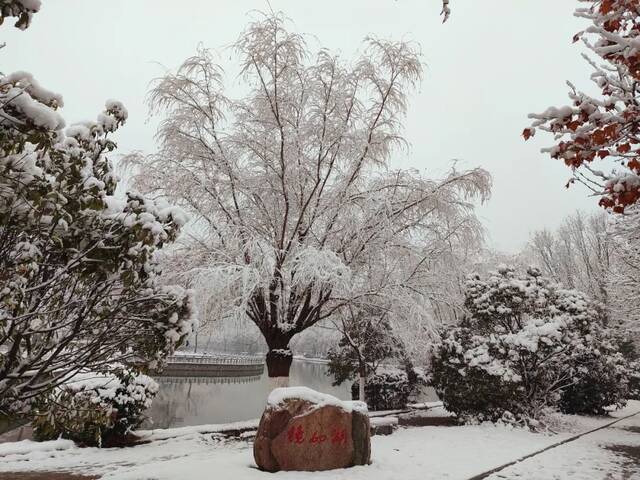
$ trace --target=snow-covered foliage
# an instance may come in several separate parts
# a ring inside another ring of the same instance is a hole
[[[612,220],[611,229],[613,248],[611,264],[608,280],[607,291],[609,295],[610,310],[613,323],[622,327],[633,333],[640,342],[640,329],[640,209],[637,205],[626,210],[624,215],[617,216]]]
[[[471,257],[475,260],[482,244],[481,228],[474,216],[470,216],[461,223],[452,225],[444,218],[432,226],[432,232],[423,232],[422,242],[414,239],[398,248],[388,248],[383,251],[371,250],[362,255],[359,262],[351,266],[353,273],[350,288],[350,301],[347,307],[337,310],[332,319],[334,324],[344,337],[341,347],[356,348],[362,352],[356,355],[363,358],[368,356],[363,353],[367,343],[376,344],[383,350],[388,342],[389,346],[402,344],[402,356],[420,358],[431,347],[441,325],[453,323],[464,313],[462,290],[464,279],[471,268]],[[374,364],[379,361],[375,355],[364,363]],[[390,336],[387,342],[382,339],[384,335]]]
[[[607,318],[607,324],[610,328],[619,330],[617,334],[623,342],[639,340],[640,328],[640,214],[637,206],[627,207],[624,214],[613,214],[604,212],[588,215],[578,212],[566,218],[555,232],[545,230],[534,233],[528,246],[523,255],[529,263],[537,264],[546,276],[570,288],[575,288],[588,294],[590,298],[596,301]]]
[[[617,212],[623,212],[626,207],[640,201],[640,110],[638,106],[640,95],[638,84],[640,77],[640,3],[636,0],[579,0],[583,6],[577,8],[575,16],[588,20],[589,26],[574,37],[574,41],[582,40],[585,46],[595,55],[595,59],[584,56],[594,69],[591,78],[601,92],[601,96],[592,96],[577,89],[569,82],[571,104],[560,107],[551,107],[542,113],[529,115],[534,120],[532,126],[523,131],[526,140],[539,129],[552,133],[557,144],[543,150],[553,158],[562,160],[574,171],[574,177],[569,183],[578,180],[601,195],[600,204]],[[598,159],[605,159],[612,164],[608,173],[593,166]]]
[[[41,7],[41,0],[0,0],[0,26],[7,17],[16,17],[17,20],[14,26],[24,31],[30,25],[33,15],[39,11]]]
[[[475,275],[469,277],[466,289],[466,305],[470,314],[460,326],[445,332],[432,361],[433,384],[448,409],[463,417],[474,417],[496,421],[506,415],[520,420],[536,419],[549,407],[577,413],[601,414],[610,405],[623,406],[628,392],[628,364],[600,322],[599,313],[585,295],[575,290],[567,290],[543,277],[538,270],[531,268],[524,274],[518,274],[513,268],[502,267],[485,278]]]
[[[412,385],[406,371],[395,368],[387,368],[368,377],[365,387],[365,396],[367,405],[370,410],[375,411],[401,409],[406,408],[410,396],[414,391],[416,385]],[[359,392],[359,385],[356,381],[351,388],[352,398],[358,398]]]
[[[117,147],[109,136],[126,121],[127,111],[120,102],[109,100],[97,120],[67,127],[59,112],[63,97],[44,88],[28,72],[17,72],[0,78],[0,409],[20,407],[21,403],[51,388],[84,368],[96,369],[108,362],[134,358],[155,364],[173,350],[192,331],[194,311],[189,293],[180,287],[159,286],[157,282],[158,268],[155,259],[156,251],[176,238],[179,228],[186,221],[183,214],[161,201],[155,202],[133,192],[120,199],[114,195],[118,180],[106,155]]]
[[[152,378],[121,366],[109,366],[109,373],[91,372],[81,372],[39,400],[34,413],[34,434],[38,440],[51,440],[59,438],[71,439],[87,445],[107,446],[117,444],[124,441],[126,435],[139,426],[144,419],[143,413],[151,406],[152,401],[158,390],[158,385]]]
[[[388,169],[393,148],[405,145],[400,132],[412,89],[419,84],[423,72],[417,49],[409,43],[366,38],[361,57],[349,63],[323,49],[312,55],[302,35],[288,31],[282,14],[271,14],[250,24],[234,46],[249,93],[238,100],[226,95],[223,74],[209,50],[201,49],[175,72],[160,78],[150,94],[151,111],[165,114],[158,131],[159,152],[139,160],[138,186],[178,202],[193,215],[193,226],[183,248],[177,250],[174,273],[197,290],[200,304],[218,318],[249,316],[262,332],[270,349],[286,349],[292,337],[349,304],[356,295],[363,299],[359,269],[375,256],[378,263],[403,251],[420,251],[436,240],[439,246],[448,239],[478,234],[478,223],[473,213],[474,202],[488,197],[491,179],[485,170],[453,171],[443,180],[430,180],[418,171]],[[286,364],[277,376],[289,373]]]
[[[629,399],[640,400],[640,361],[637,360],[630,365],[629,390]]]
[[[346,322],[337,328],[341,331],[342,336],[336,347],[329,350],[328,355],[329,360],[328,371],[334,378],[334,385],[338,385],[353,378],[357,375],[366,377],[375,372],[382,361],[397,359],[405,354],[401,342],[397,339],[384,315],[371,309],[367,309],[358,312],[350,322]]]

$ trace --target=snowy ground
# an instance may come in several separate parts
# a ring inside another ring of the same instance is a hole
[[[214,478],[241,480],[265,479],[272,476],[255,469],[250,441],[229,441],[210,433],[198,433],[198,429],[183,429],[172,432],[177,436],[171,438],[171,431],[156,432],[151,443],[130,448],[112,449],[79,448],[64,440],[40,443],[25,441],[0,445],[0,472],[49,471],[70,470],[77,473],[102,475],[103,479],[133,480],[190,479]],[[490,425],[447,427],[425,427],[400,429],[390,436],[372,437],[373,463],[369,466],[326,472],[282,472],[274,475],[279,479],[419,480],[440,479],[467,479],[580,433],[608,423],[613,419],[576,418],[571,429],[557,435],[534,434],[523,430]],[[640,460],[632,456],[640,450],[640,414],[534,457],[487,477],[493,480],[509,478],[530,480],[569,479],[609,480],[640,478]],[[631,402],[626,409],[613,415],[620,417],[640,411],[640,402]]]

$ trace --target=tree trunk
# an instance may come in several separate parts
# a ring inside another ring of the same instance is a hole
[[[269,349],[266,355],[266,363],[269,379],[275,379],[273,383],[277,386],[288,386],[288,380],[293,357],[289,345],[290,336],[278,332],[266,341]]]
[[[269,377],[289,377],[292,360],[292,353],[288,348],[284,349],[270,349],[266,355],[266,363]]]
[[[366,384],[366,367],[362,364],[359,369],[359,401],[366,402],[365,386]]]

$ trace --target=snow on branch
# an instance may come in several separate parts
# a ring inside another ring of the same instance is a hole
[[[118,179],[106,154],[117,148],[110,135],[126,121],[127,111],[119,101],[109,100],[96,120],[64,128],[65,124],[57,109],[63,104],[61,96],[43,88],[28,72],[17,72],[0,78],[0,230],[0,339],[0,410],[21,408],[31,399],[50,390],[84,368],[100,369],[111,361],[133,361],[156,366],[189,335],[196,324],[195,311],[190,292],[180,287],[159,285],[157,251],[175,239],[186,220],[184,211],[161,200],[153,201],[131,191],[121,198],[115,196]]]
[[[539,114],[530,114],[533,123],[522,132],[525,139],[532,137],[538,129],[552,133],[555,144],[542,150],[553,158],[562,160],[575,174],[566,186],[578,180],[600,196],[600,205],[619,213],[640,199],[640,161],[638,147],[640,140],[638,98],[638,80],[640,76],[640,57],[638,43],[640,31],[639,17],[640,7],[636,0],[579,0],[585,6],[577,8],[575,15],[590,22],[587,28],[574,36],[574,41],[581,41],[596,58],[584,56],[593,69],[591,79],[600,92],[600,96],[593,96],[578,90],[569,82],[569,104],[561,107],[551,107]],[[594,168],[595,163],[603,164],[609,172]]]

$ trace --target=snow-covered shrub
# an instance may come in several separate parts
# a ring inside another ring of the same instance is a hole
[[[144,419],[144,413],[149,407],[158,390],[158,385],[152,378],[125,367],[120,366],[115,368],[109,373],[87,372],[79,373],[69,381],[63,384],[39,401],[33,422],[35,438],[39,440],[49,440],[61,437],[71,439],[85,445],[110,446],[122,444],[131,430],[138,427]]]
[[[538,270],[531,268],[521,276],[513,269],[504,266],[484,279],[477,275],[470,276],[466,284],[465,305],[471,315],[460,325],[445,332],[432,357],[432,383],[447,408],[461,417],[497,421],[506,415],[521,420],[536,419],[550,407],[575,412],[601,413],[610,405],[623,406],[628,390],[628,381],[623,358],[601,323],[599,312],[581,292],[564,289],[543,277]]]
[[[61,96],[44,88],[28,72],[16,72],[0,78],[0,411],[14,410],[82,369],[93,369],[112,361],[124,361],[133,357],[152,365],[160,361],[189,335],[194,325],[194,310],[189,292],[181,288],[164,286],[160,282],[156,254],[162,247],[175,240],[186,219],[181,210],[132,192],[117,196],[118,179],[107,154],[117,148],[110,136],[127,120],[127,111],[119,101],[109,100],[97,120],[67,127],[59,111],[64,102]]]
[[[628,398],[635,400],[640,400],[640,361],[636,361],[631,364],[629,370],[629,394]]]
[[[627,367],[629,384],[629,390],[628,399],[640,400],[640,354],[639,341],[640,339],[634,331],[629,329],[634,327],[633,322],[634,316],[629,314],[627,323],[619,322],[621,327],[618,333],[617,344],[627,363]],[[636,301],[635,298],[630,297],[628,301]],[[619,319],[614,317],[614,321]]]
[[[615,346],[604,337],[598,345],[593,345],[586,351],[579,352],[569,363],[571,369],[575,375],[574,381],[561,392],[560,409],[565,413],[602,415],[606,413],[606,407],[613,406],[623,406],[630,397],[630,383],[632,373],[626,360],[617,350]]]
[[[424,375],[418,373],[409,359],[403,343],[397,336],[386,318],[387,312],[380,309],[369,308],[349,309],[352,315],[342,317],[338,329],[342,335],[337,346],[328,351],[328,372],[334,379],[333,385],[339,385],[346,381],[357,379],[352,385],[352,399],[367,402],[371,410],[389,409],[391,404],[399,406],[392,408],[402,408],[406,405],[408,397],[418,391],[419,387],[425,385]],[[389,369],[385,366],[380,373],[382,362],[394,363],[399,361],[404,371],[399,368]]]
[[[405,408],[413,389],[406,372],[399,369],[386,369],[378,373],[372,375],[367,378],[365,388],[365,392],[366,400],[369,410],[376,411],[384,410],[401,409]],[[351,391],[353,399],[358,399],[359,393],[359,382],[352,383]]]
[[[518,411],[521,399],[517,385],[511,382],[503,381],[500,377],[488,374],[485,370],[478,368],[466,368],[464,354],[466,348],[473,348],[471,331],[464,327],[460,327],[446,333],[441,343],[436,349],[431,361],[431,383],[445,407],[463,420],[475,419],[481,421],[497,421],[501,419],[505,412]]]

